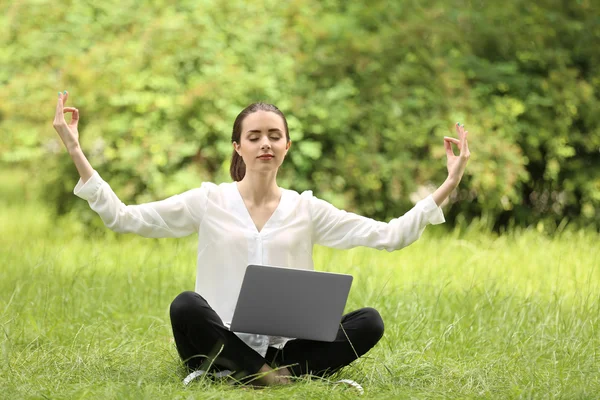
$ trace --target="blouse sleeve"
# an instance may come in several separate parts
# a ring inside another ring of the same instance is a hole
[[[391,251],[400,249],[409,245],[418,239],[428,224],[440,224],[445,222],[443,213],[431,196],[420,201],[410,210],[401,217],[393,219],[387,223],[381,222],[339,209],[327,202],[312,196],[311,201],[311,210],[313,242],[324,246],[342,249],[346,249],[358,246],[363,246]]]
[[[94,172],[93,176],[86,182],[79,181],[74,190],[74,194],[87,201],[92,209],[100,216],[106,227],[116,232],[125,233],[134,233],[146,237],[156,238],[167,237],[182,237],[197,232],[205,210],[208,197],[207,193],[208,187],[204,184],[200,187],[168,198],[164,200],[138,205],[126,205],[122,203],[109,185],[100,177],[98,173]]]

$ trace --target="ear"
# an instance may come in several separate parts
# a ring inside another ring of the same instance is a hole
[[[235,152],[236,151],[241,157],[240,151],[240,147],[241,147],[238,143],[234,141],[233,143],[232,141],[232,144]]]
[[[291,140],[287,142],[286,147],[286,154],[287,152],[290,148],[292,144],[292,141]]]

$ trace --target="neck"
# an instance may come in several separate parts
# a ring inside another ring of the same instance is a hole
[[[276,172],[272,172],[258,173],[250,171],[247,171],[243,179],[237,183],[238,189],[244,200],[256,205],[261,205],[274,200],[279,200],[281,195],[281,191],[276,182]]]

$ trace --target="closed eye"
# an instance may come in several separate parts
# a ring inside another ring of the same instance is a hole
[[[276,141],[281,139],[281,137],[279,136],[271,136],[270,139]],[[249,141],[254,142],[258,140],[258,138],[252,138],[248,139]]]

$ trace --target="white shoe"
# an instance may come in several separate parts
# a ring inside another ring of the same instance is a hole
[[[359,395],[363,395],[364,394],[364,390],[362,386],[356,382],[352,380],[347,379],[343,379],[338,381],[337,381],[333,384],[335,385],[342,384],[348,387],[352,387],[353,388],[357,391]]]
[[[191,373],[183,380],[183,384],[186,386],[196,379],[197,378],[203,375],[207,374],[207,372],[203,370],[196,370]],[[217,378],[222,378],[228,376],[232,374],[232,372],[228,370],[222,370],[224,371],[220,371],[208,373],[210,375]]]

